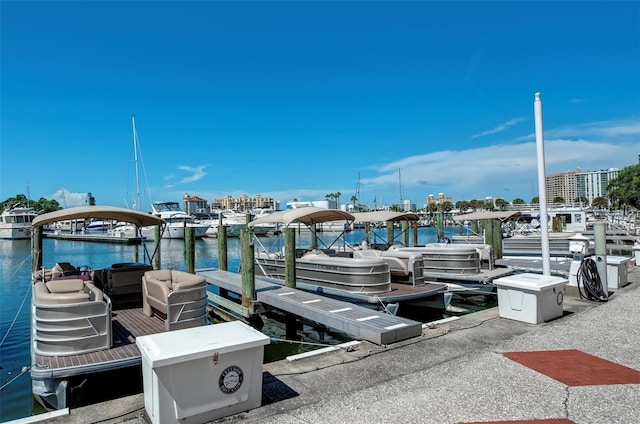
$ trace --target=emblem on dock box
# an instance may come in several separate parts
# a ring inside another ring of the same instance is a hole
[[[243,382],[243,372],[241,368],[237,366],[228,366],[221,374],[219,380],[219,387],[221,391],[227,394],[231,394],[236,392],[241,386]]]

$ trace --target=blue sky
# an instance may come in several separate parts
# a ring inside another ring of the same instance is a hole
[[[455,201],[493,197],[530,199],[538,195],[534,108],[534,93],[542,93],[546,173],[574,170],[621,168],[638,163],[640,148],[640,2],[493,2],[323,2],[252,2],[2,1],[0,5],[1,31],[1,100],[0,201],[18,194],[57,199],[64,207],[83,204],[89,191],[100,205],[132,206],[135,198],[134,156],[131,118],[134,114],[142,154],[138,161],[143,191],[142,208],[148,210],[151,200],[180,201],[184,193],[209,199],[239,194],[271,196],[281,201],[323,199],[326,194],[340,192],[342,203],[349,203],[359,186],[360,204],[400,204],[400,198],[423,205],[428,194],[444,193]]]

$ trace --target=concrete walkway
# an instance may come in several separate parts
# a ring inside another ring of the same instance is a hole
[[[290,362],[286,360],[264,365],[263,407],[215,421],[226,423],[296,424],[311,423],[473,423],[482,422],[611,424],[616,423],[640,423],[640,289],[640,269],[631,262],[627,278],[630,284],[616,291],[606,303],[586,301],[569,295],[565,296],[563,317],[537,325],[501,318],[496,308],[465,316],[460,319],[425,328],[422,337],[392,346],[380,346],[364,343],[356,347]],[[149,422],[144,410],[143,394],[72,410],[70,415],[46,421],[52,423],[119,423],[140,424]],[[560,370],[535,371],[531,366],[559,366]]]

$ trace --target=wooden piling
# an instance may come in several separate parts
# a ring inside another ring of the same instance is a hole
[[[189,273],[195,274],[195,231],[194,227],[190,226],[185,226],[184,231],[184,243],[185,251],[186,271]]]
[[[387,234],[387,246],[390,246],[394,244],[394,224],[391,220],[386,222]]]
[[[317,249],[318,247],[317,231],[317,227],[315,223],[314,223],[310,225],[311,237],[311,249]]]
[[[161,269],[161,230],[160,226],[154,226],[154,258],[153,256],[154,263],[154,269]]]
[[[227,271],[228,269],[227,246],[227,235],[226,226],[222,225],[218,225],[217,235],[218,243],[218,267],[220,270]]]
[[[437,238],[440,242],[440,240],[444,240],[444,231],[443,212],[439,211],[437,215]]]
[[[42,256],[43,246],[42,227],[37,227],[33,229],[31,238],[32,250],[33,254],[32,259],[32,273],[42,268],[43,264],[43,260]]]
[[[286,287],[296,288],[296,284],[295,247],[295,228],[285,228],[284,234],[285,234],[284,241],[285,239],[285,283]]]
[[[367,244],[370,244],[371,240],[370,239],[370,233],[371,231],[370,224],[371,223],[367,222],[365,224],[365,242],[366,240]]]
[[[255,268],[254,247],[252,241],[252,234],[250,228],[243,228],[240,235],[241,241],[241,255],[242,291],[242,299],[241,303],[244,308],[249,308],[254,300],[256,300],[255,285]]]
[[[409,221],[405,220],[404,219],[401,223],[402,229],[402,234],[403,238],[402,239],[404,246],[409,246]]]

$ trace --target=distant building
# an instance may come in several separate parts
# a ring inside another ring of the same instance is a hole
[[[209,206],[206,200],[196,196],[190,196],[187,192],[183,196],[183,209],[187,214],[194,215],[198,213],[204,213],[209,211]]]
[[[402,208],[403,212],[414,212],[418,209],[417,208],[416,204],[407,199],[403,201]]]
[[[554,199],[559,198],[563,198],[565,202],[573,202],[578,196],[577,190],[576,175],[581,170],[579,170],[547,175],[545,179],[546,193],[547,203],[553,203]]]
[[[338,209],[338,204],[337,200],[325,199],[324,200],[310,201],[301,201],[295,200],[287,202],[286,209],[294,209],[311,206],[328,209]]]
[[[433,197],[435,196],[432,194],[428,194],[426,204],[427,208],[432,204],[441,204],[445,202],[449,202],[453,204],[452,198],[450,197],[445,197],[444,193],[439,193],[437,197]]]
[[[250,197],[243,193],[240,197],[234,197],[230,195],[220,199],[215,199],[213,200],[210,208],[212,211],[229,209],[239,211],[250,211],[254,209],[266,209],[275,210],[279,208],[279,202],[270,197],[264,197],[258,194],[257,196]]]
[[[552,203],[554,199],[560,197],[564,199],[566,203],[574,204],[576,199],[585,198],[590,205],[596,197],[608,198],[607,184],[618,176],[619,169],[615,168],[611,168],[607,170],[588,171],[583,171],[579,168],[573,171],[548,175],[545,180],[547,199],[547,203]]]
[[[619,173],[619,169],[615,168],[608,169],[610,170],[590,171],[583,172],[576,174],[576,181],[578,196],[586,198],[590,205],[596,197],[608,198],[608,193],[607,186],[609,182],[617,177]]]

